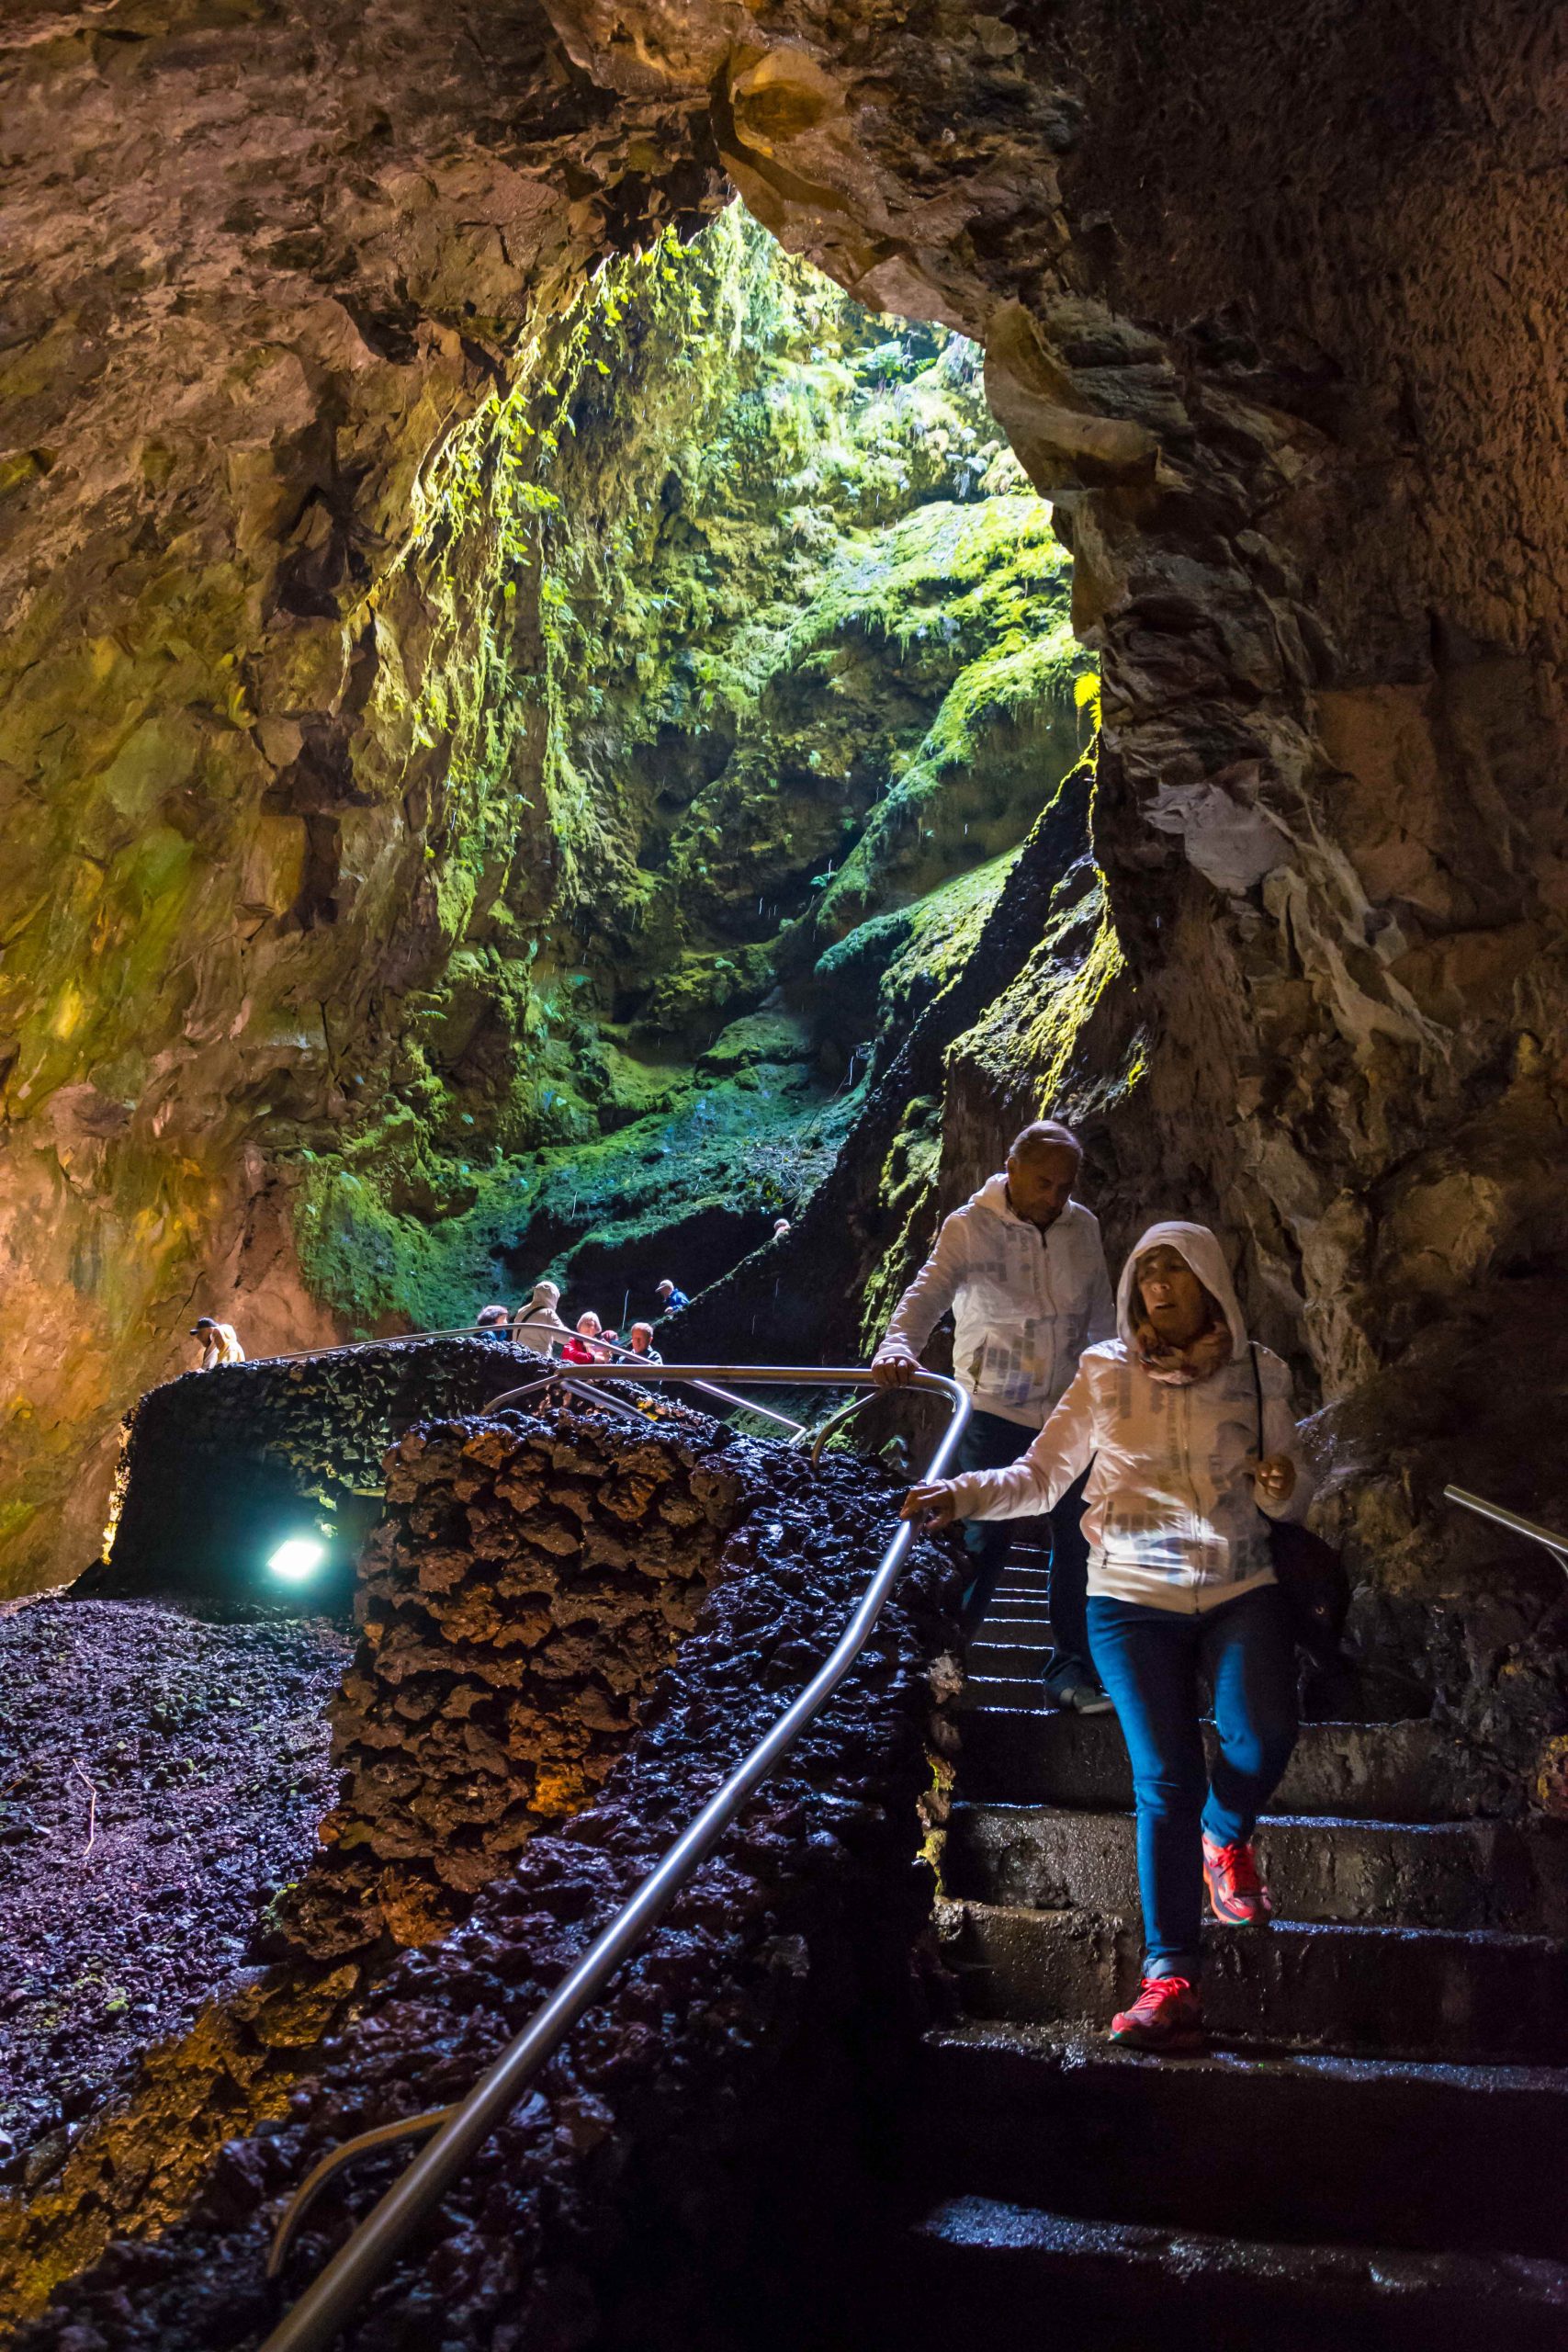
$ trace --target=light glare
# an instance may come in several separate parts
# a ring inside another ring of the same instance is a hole
[[[300,1580],[310,1576],[320,1565],[325,1556],[326,1545],[312,1537],[296,1536],[284,1541],[271,1555],[267,1564],[271,1572],[288,1580]]]

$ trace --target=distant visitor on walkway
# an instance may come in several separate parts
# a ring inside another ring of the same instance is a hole
[[[1199,1928],[1204,1885],[1216,1918],[1235,1927],[1261,1925],[1271,1910],[1251,1846],[1256,1821],[1287,1766],[1298,1731],[1293,1632],[1272,1566],[1268,1521],[1301,1517],[1312,1482],[1300,1454],[1285,1363],[1249,1339],[1220,1245],[1205,1227],[1171,1221],[1150,1227],[1123,1268],[1117,1301],[1118,1339],[1087,1351],[1076,1380],[1020,1462],[914,1487],[903,1516],[998,1520],[1055,1508],[1088,1470],[1084,1526],[1090,1546],[1087,1623],[1093,1660],[1114,1702],[1132,1763],[1145,1951],[1139,1998],[1111,2021],[1111,2039],[1149,2049],[1190,2050],[1201,2041]],[[1201,1684],[1212,1685],[1218,1750],[1210,1778],[1201,1728]]]
[[[671,1279],[665,1278],[657,1284],[655,1294],[660,1302],[660,1314],[664,1315],[672,1314],[685,1308],[689,1303],[688,1295]]]
[[[1086,1345],[1111,1338],[1116,1329],[1110,1281],[1097,1217],[1072,1194],[1081,1170],[1082,1147],[1069,1127],[1043,1119],[1024,1128],[1012,1142],[1005,1168],[943,1221],[931,1256],[899,1301],[872,1367],[879,1386],[908,1383],[942,1314],[954,1314],[953,1372],[976,1408],[956,1456],[962,1472],[979,1472],[1012,1462],[1067,1389]],[[1045,1666],[1045,1690],[1056,1705],[1105,1713],[1110,1704],[1090,1666],[1084,1611],[1088,1553],[1080,1528],[1081,1490],[1074,1487],[1051,1510],[1050,1612],[1055,1648]],[[963,1608],[971,1631],[988,1607],[1012,1543],[1005,1527],[965,1525],[964,1538],[975,1569]]]
[[[203,1316],[188,1334],[202,1340],[201,1371],[209,1371],[221,1365],[240,1363],[245,1362],[245,1352],[231,1325]]]
[[[512,1331],[524,1344],[539,1348],[547,1353],[553,1339],[568,1337],[569,1328],[558,1314],[561,1294],[559,1286],[547,1280],[534,1284],[528,1306],[518,1310],[513,1321]]]
[[[602,1319],[593,1311],[586,1311],[579,1317],[575,1332],[567,1341],[561,1351],[561,1362],[578,1364],[610,1362],[612,1350],[604,1342]]]

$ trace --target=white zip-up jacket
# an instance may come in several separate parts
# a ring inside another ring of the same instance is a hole
[[[998,1173],[942,1222],[932,1253],[898,1302],[882,1346],[900,1343],[919,1356],[942,1314],[952,1307],[955,1321],[953,1374],[979,1410],[1028,1429],[1038,1429],[1071,1383],[1086,1344],[1112,1335],[1116,1321],[1098,1220],[1089,1209],[1073,1200],[1045,1233],[1016,1215],[1008,1204],[1006,1176]]]
[[[1089,1349],[1073,1383],[1027,1453],[1010,1468],[962,1475],[952,1481],[960,1517],[999,1520],[1049,1510],[1089,1464],[1082,1526],[1090,1546],[1088,1593],[1196,1615],[1274,1580],[1264,1518],[1300,1520],[1311,1498],[1312,1478],[1299,1450],[1286,1365],[1266,1347],[1255,1349],[1263,1401],[1264,1453],[1289,1454],[1298,1474],[1290,1503],[1274,1507],[1256,1497],[1247,1464],[1258,1455],[1258,1410],[1250,1345],[1219,1243],[1204,1227],[1169,1221],[1149,1228],[1127,1260],[1117,1293],[1118,1340]],[[1208,1378],[1184,1386],[1157,1382],[1138,1362],[1132,1329],[1134,1268],[1143,1253],[1163,1243],[1177,1249],[1222,1307],[1233,1337],[1232,1361]]]

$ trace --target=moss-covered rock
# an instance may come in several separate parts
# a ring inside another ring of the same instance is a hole
[[[367,760],[445,761],[431,886],[452,947],[437,979],[381,1010],[388,1047],[363,1117],[312,1160],[299,1216],[303,1262],[319,1291],[357,1324],[402,1314],[430,1325],[466,1320],[499,1272],[612,1274],[625,1254],[682,1247],[690,1280],[720,1271],[769,1212],[804,1207],[880,1051],[968,953],[1014,852],[1078,746],[1066,556],[984,404],[975,348],[957,336],[870,317],[734,211],[689,246],[667,236],[644,258],[615,266],[431,469],[415,537],[376,600],[376,627],[397,653],[378,664]]]

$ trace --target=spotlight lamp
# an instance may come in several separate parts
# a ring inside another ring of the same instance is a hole
[[[274,1575],[291,1582],[302,1581],[313,1574],[326,1557],[327,1547],[320,1539],[310,1535],[295,1535],[287,1539],[275,1549],[267,1562],[268,1568]]]

